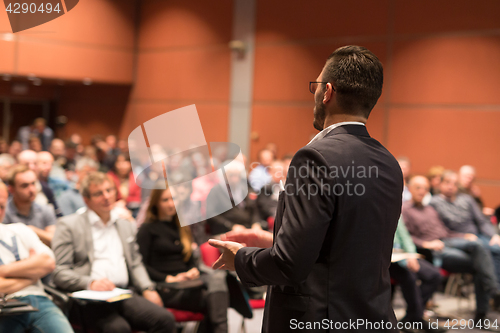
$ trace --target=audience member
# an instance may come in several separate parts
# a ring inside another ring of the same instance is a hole
[[[75,144],[76,146],[76,153],[79,155],[83,155],[84,153],[84,147],[82,139],[80,135],[76,133],[73,133],[70,137],[69,141]]]
[[[28,142],[28,149],[37,152],[37,153],[43,150],[42,144],[39,137],[33,134],[31,135],[30,136]]]
[[[474,198],[476,202],[480,207],[484,215],[489,216],[494,215],[494,209],[488,207],[484,207],[483,201],[481,197],[481,192],[479,187],[475,183],[476,176],[476,172],[475,168],[469,165],[465,165],[460,168],[458,175],[459,188],[459,192],[467,194]]]
[[[64,168],[67,162],[65,149],[66,149],[64,141],[60,139],[56,138],[52,140],[49,151],[52,155],[54,161],[49,176],[54,179],[66,180],[66,174]]]
[[[433,197],[430,203],[438,213],[440,218],[449,229],[458,232],[475,234],[488,248],[491,252],[495,264],[496,274],[500,281],[500,238],[490,220],[482,213],[480,208],[470,195],[458,192],[458,176],[456,172],[449,170],[443,173],[440,188],[440,194]]]
[[[95,161],[87,157],[83,157],[77,162],[76,166],[76,170],[77,182],[75,183],[73,188],[70,188],[63,192],[58,199],[59,204],[63,215],[68,215],[76,213],[79,208],[85,207],[85,202],[83,197],[80,192],[80,186],[83,179],[89,174],[98,170],[98,163]]]
[[[478,241],[477,236],[468,231],[456,232],[449,230],[440,219],[435,209],[431,205],[423,206],[422,201],[429,190],[429,183],[426,177],[416,176],[410,180],[409,189],[413,195],[411,201],[405,202],[402,210],[403,218],[415,244],[419,247],[431,250],[436,263],[449,272],[470,273],[476,276],[474,280],[476,293],[476,310],[475,323],[484,319],[488,310],[490,297],[494,298],[497,307],[500,303],[498,281],[494,271],[494,266],[491,255],[482,242]],[[442,175],[446,177],[446,172]]]
[[[19,141],[15,140],[13,141],[12,141],[9,147],[8,153],[17,160],[17,157],[19,153],[23,150],[22,145]]]
[[[428,179],[430,184],[430,188],[429,192],[431,195],[435,195],[439,193],[439,186],[441,182],[441,178],[444,171],[445,171],[444,167],[440,166],[434,166],[430,168],[428,173],[427,176]]]
[[[24,126],[19,129],[17,136],[19,141],[22,145],[22,149],[28,149],[29,141],[30,137],[33,135],[39,138],[42,150],[48,151],[51,142],[54,136],[53,130],[46,126],[46,120],[43,118],[36,118],[31,126]]]
[[[51,177],[51,173],[53,165],[54,160],[52,154],[48,152],[43,151],[38,153],[37,156],[36,168],[38,179],[40,183],[47,184],[50,189],[55,197],[59,197],[61,193],[69,188],[67,181],[62,179],[56,178]]]
[[[274,143],[271,142],[271,143],[266,144],[265,148],[264,149],[268,150],[273,154],[272,159],[275,160],[278,158],[278,146]]]
[[[405,300],[407,304],[406,314],[404,318],[400,321],[404,323],[415,323],[414,327],[421,325],[425,332],[443,332],[446,330],[439,328],[432,328],[429,322],[423,319],[425,306],[439,286],[442,279],[439,270],[426,260],[421,260],[414,258],[409,258],[405,260],[391,263],[389,270],[391,276],[400,286]],[[402,218],[400,218],[396,231],[394,241],[394,248],[409,253],[416,253],[416,248],[408,231],[406,228]],[[411,330],[401,329],[405,332],[414,332]],[[420,285],[416,282],[420,280]]]
[[[167,157],[165,153],[161,152],[157,152],[153,154],[153,159],[160,162],[153,163],[148,170],[144,170],[142,175],[138,180],[138,182],[140,178],[140,184],[138,184],[141,188],[141,204],[148,200],[151,192],[155,185],[159,179],[164,180],[164,176],[163,163],[160,161],[164,161]]]
[[[39,205],[44,206],[49,204],[57,217],[61,217],[63,215],[61,213],[53,192],[46,181],[40,180],[38,178],[37,161],[38,157],[37,153],[31,150],[23,150],[18,156],[18,160],[19,164],[27,166],[30,170],[34,171],[37,176],[36,183],[37,194],[35,200]]]
[[[22,223],[29,226],[35,232],[42,242],[50,246],[54,234],[56,218],[51,209],[46,206],[41,206],[35,202],[36,194],[36,174],[25,165],[19,165],[12,168],[9,178],[8,187],[12,197],[8,203],[4,223]]]
[[[16,163],[15,159],[9,154],[0,154],[0,180],[1,180],[5,183],[7,183],[10,170]]]
[[[5,184],[0,181],[0,293],[8,299],[14,299],[31,305],[38,310],[34,312],[0,317],[0,332],[23,332],[36,333],[40,332],[61,333],[73,332],[69,322],[59,308],[53,303],[45,292],[40,279],[52,272],[55,266],[54,256],[51,250],[39,240],[35,233],[22,223],[2,224],[6,209],[7,201],[7,190]]]
[[[174,197],[176,212],[180,219],[186,222],[183,223],[189,224],[193,238],[196,244],[200,245],[208,241],[210,236],[207,232],[207,223],[202,218],[201,202],[197,200],[193,199],[193,187],[189,180],[189,176],[181,173],[171,175],[172,180],[174,184],[178,184],[175,187],[175,197]],[[156,186],[157,189],[161,187]]]
[[[108,150],[108,154],[110,154],[116,157],[117,156],[120,154],[120,151],[118,147],[117,146],[117,139],[115,135],[108,135],[107,137],[106,135],[105,141],[108,146],[109,152]]]
[[[9,147],[8,143],[5,139],[1,139],[0,137],[0,154],[4,154],[8,153]]]
[[[25,165],[30,169],[36,172],[37,153],[35,151],[31,150],[27,149],[29,150],[24,150],[18,154],[17,159],[19,164]]]
[[[125,288],[132,287],[135,291],[131,298],[112,303],[90,303],[83,307],[83,319],[93,329],[106,332],[129,332],[137,330],[172,333],[175,329],[175,320],[172,314],[163,307],[163,303],[147,273],[134,238],[135,230],[131,223],[118,217],[113,207],[116,199],[116,189],[112,180],[105,174],[98,172],[88,174],[80,185],[87,209],[59,219],[52,245],[56,259],[56,267],[53,277],[54,283],[60,288],[67,291],[74,291],[88,289],[96,291],[110,291],[116,287]]]
[[[69,170],[71,172],[75,170],[75,167],[77,162],[80,157],[80,156],[77,151],[77,144],[69,140],[65,142],[65,163],[61,165],[66,172],[66,174]],[[65,177],[68,178],[69,180],[69,177]]]
[[[272,151],[264,149],[259,152],[258,157],[258,165],[252,169],[248,177],[250,185],[254,191],[258,192],[263,186],[271,181],[271,176],[268,171],[268,167],[269,167],[273,160],[273,153]]]
[[[121,153],[129,153],[128,144],[127,140],[123,139],[119,139],[117,145],[117,146]]]
[[[117,198],[119,200],[124,200],[127,208],[131,211],[134,218],[136,217],[141,203],[141,188],[136,184],[130,160],[130,156],[126,153],[120,153],[117,157],[113,167],[113,170],[108,172],[108,174],[114,182],[117,189],[118,189]]]
[[[160,288],[159,292],[166,307],[184,310],[206,313],[211,327],[210,332],[221,333],[228,331],[227,320],[227,309],[229,305],[229,297],[226,282],[226,274],[222,271],[214,271],[210,274],[200,273],[196,265],[196,261],[193,256],[191,231],[189,226],[181,227],[170,189],[154,189],[151,193],[150,201],[147,212],[147,220],[140,228],[137,235],[137,241],[143,258],[144,264],[152,280],[161,283],[181,282],[201,279],[202,283],[199,288],[180,289],[174,288]],[[176,196],[178,191],[179,186],[176,186]]]
[[[207,218],[207,222],[209,226],[211,235],[215,235],[227,232],[235,228],[242,227],[247,228],[260,226],[260,219],[255,201],[251,195],[247,195],[248,189],[248,185],[241,176],[246,172],[243,163],[230,163],[224,167],[230,189],[230,197],[231,205],[228,205],[228,192],[226,182],[218,182],[211,190],[207,198]],[[233,206],[232,203],[238,203]]]

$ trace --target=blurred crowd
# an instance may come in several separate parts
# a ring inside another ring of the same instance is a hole
[[[498,226],[498,218],[499,208],[493,209],[484,205],[479,188],[475,182],[476,174],[473,166],[464,165],[457,171],[446,169],[441,166],[433,166],[426,175],[412,174],[410,160],[405,157],[398,158],[404,179],[402,214],[396,232],[394,243],[394,251],[411,255],[405,259],[391,263],[390,273],[394,283],[399,284],[407,304],[406,315],[401,321],[413,323],[418,322],[422,323],[425,331],[430,332],[446,331],[444,327],[432,327],[426,319],[433,316],[437,316],[435,312],[439,312],[439,304],[432,302],[433,293],[442,287],[442,281],[447,279],[451,274],[466,274],[472,277],[476,300],[474,327],[490,330],[498,331],[498,325],[491,325],[496,321],[491,315],[491,311],[500,311],[500,238]],[[420,253],[424,258],[420,259],[410,254]],[[459,286],[455,289],[460,293],[463,286]]]
[[[138,293],[151,302],[142,305],[148,316],[158,316],[165,327],[171,327],[172,316],[147,304],[206,313],[211,332],[227,332],[227,312],[229,292],[225,275],[221,277],[199,262],[200,250],[209,238],[235,230],[272,231],[280,192],[283,187],[293,155],[285,154],[278,159],[277,145],[270,143],[258,153],[258,160],[250,164],[241,152],[231,152],[231,146],[211,146],[211,156],[207,147],[182,151],[169,151],[157,146],[151,147],[145,155],[129,154],[128,142],[113,135],[93,135],[89,145],[83,145],[81,135],[73,134],[65,140],[56,137],[43,118],[38,118],[29,126],[20,129],[16,140],[9,143],[0,139],[0,180],[0,211],[3,224],[16,226],[7,232],[0,233],[0,238],[21,237],[28,232],[24,228],[16,237],[15,230],[21,224],[27,227],[40,243],[38,250],[47,253],[45,268],[36,277],[67,292],[83,289],[106,290],[135,284],[138,290],[145,286],[149,288]],[[400,285],[407,304],[406,316],[401,321],[423,323],[425,331],[436,332],[425,319],[427,311],[436,309],[432,296],[449,274],[462,273],[472,274],[476,295],[476,322],[484,322],[491,310],[500,310],[500,238],[497,225],[500,208],[485,207],[476,179],[474,166],[464,165],[456,172],[440,166],[433,166],[426,175],[412,174],[409,158],[399,157],[399,162],[404,178],[402,215],[394,238],[394,252],[421,253],[425,259],[410,256],[392,263],[390,271],[394,283]],[[119,244],[118,234],[109,234],[108,222],[116,223],[136,236],[137,248],[132,249],[143,258],[131,264],[123,252],[117,253],[95,250],[98,256],[111,256],[111,267],[121,273],[81,272],[91,266],[80,255],[67,247],[80,248],[81,236],[72,222],[87,218],[92,228],[92,238],[95,244]],[[109,319],[114,312],[130,321],[130,315],[111,307],[107,309],[88,310],[89,320],[115,329],[124,323]],[[203,287],[197,289],[151,288],[151,283],[177,283],[201,279]],[[16,290],[2,288],[3,276],[0,268],[0,292],[20,297],[32,296],[33,290],[22,285]],[[136,276],[137,272],[120,270],[119,260],[140,270],[143,266],[148,277]],[[262,290],[246,290],[251,293],[262,296]],[[99,237],[106,237],[105,243],[99,243]],[[30,259],[31,252],[25,251],[25,257]],[[239,312],[251,311],[242,307]],[[110,320],[102,324],[102,317]],[[14,263],[19,257],[11,256]]]

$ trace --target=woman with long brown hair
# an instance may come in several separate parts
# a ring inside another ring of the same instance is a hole
[[[166,307],[177,309],[206,313],[207,320],[210,332],[218,333],[227,332],[227,309],[229,305],[229,297],[225,280],[225,275],[200,273],[193,258],[192,237],[190,227],[181,227],[170,189],[154,189],[151,193],[146,220],[139,229],[137,239],[143,259],[144,264],[152,280],[161,283],[180,282],[201,279],[203,286],[183,289],[169,288],[159,288],[159,292]]]

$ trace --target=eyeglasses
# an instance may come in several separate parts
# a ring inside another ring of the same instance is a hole
[[[326,84],[330,82],[309,82],[309,91],[313,94],[315,94],[316,90],[317,90],[318,84]],[[334,90],[335,92],[335,87],[334,89],[332,85],[333,92]]]
[[[103,196],[104,194],[104,192],[102,191],[97,191],[99,192],[91,193],[90,196],[94,198],[99,198]],[[106,193],[111,194],[115,192],[115,188],[109,188],[104,190]]]

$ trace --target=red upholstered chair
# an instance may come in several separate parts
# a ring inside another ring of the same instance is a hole
[[[273,231],[274,227],[274,225],[275,217],[270,216],[270,217],[267,218],[268,225],[268,229],[269,231]]]
[[[209,267],[212,267],[213,263],[219,258],[220,254],[219,250],[216,248],[208,244],[208,242],[206,242],[202,244],[201,243],[200,248],[202,259],[205,265]]]
[[[204,314],[200,313],[181,310],[174,309],[170,308],[166,308],[171,312],[172,312],[175,318],[176,323],[181,324],[187,325],[191,325],[190,331],[193,332],[197,332],[199,328],[201,323],[204,319]]]

